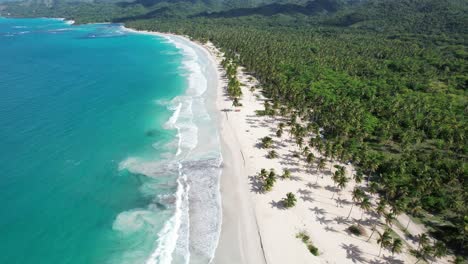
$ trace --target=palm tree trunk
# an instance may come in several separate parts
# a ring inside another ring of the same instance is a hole
[[[380,246],[379,253],[378,257],[379,256],[380,258],[382,247],[382,246]]]
[[[317,174],[316,181],[315,183],[317,184],[319,176],[318,172]]]
[[[410,224],[411,219],[410,218],[408,215],[409,220],[408,218],[408,222],[406,226],[405,231],[407,231]]]
[[[347,217],[348,220],[349,218],[351,213],[354,205],[354,203],[353,203],[351,208]]]
[[[366,242],[370,241],[370,240],[376,229],[376,225],[375,224],[373,230],[371,234]]]

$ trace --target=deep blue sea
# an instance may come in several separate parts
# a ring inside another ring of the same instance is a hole
[[[0,263],[45,263],[49,264],[60,263],[207,263],[212,255],[218,239],[220,216],[218,188],[219,167],[221,160],[214,122],[204,105],[206,101],[207,69],[197,51],[188,45],[164,37],[127,32],[121,25],[103,24],[75,25],[59,19],[0,19],[0,199],[3,205],[0,214]],[[210,133],[210,139],[203,139],[200,130],[201,125]],[[199,210],[197,203],[204,203],[208,210]],[[196,196],[204,187],[204,196]],[[203,226],[194,221],[205,221]]]

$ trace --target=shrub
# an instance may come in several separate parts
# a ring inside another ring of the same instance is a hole
[[[291,171],[288,169],[284,169],[283,172],[282,178],[285,179],[289,179],[291,176]]]
[[[352,224],[349,228],[348,226],[348,231],[352,234],[358,236],[360,236],[364,234],[364,230],[361,228],[357,226],[353,225]]]
[[[268,152],[267,157],[269,159],[273,159],[278,157],[278,155],[276,151],[272,150]]]
[[[305,231],[301,231],[296,235],[296,239],[297,238],[301,239],[303,243],[307,246],[307,248],[312,255],[318,256],[319,254],[318,248],[314,246],[312,242],[310,241],[310,237]]]
[[[302,240],[302,242],[307,244],[310,238],[308,234],[307,233],[303,231],[303,232],[298,233],[296,236],[296,238],[298,238]]]
[[[288,194],[287,192],[286,198],[283,199],[283,203],[286,208],[290,208],[295,206],[297,200],[296,199],[295,195],[293,193],[289,192]]]
[[[310,253],[311,252],[314,256],[318,256],[319,255],[318,248],[316,247],[312,244],[308,244],[307,247]]]
[[[273,139],[270,137],[267,136],[261,139],[261,143],[263,148],[269,148],[271,147],[273,143]]]

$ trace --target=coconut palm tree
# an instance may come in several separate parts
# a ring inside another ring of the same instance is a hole
[[[447,248],[443,242],[442,241],[438,241],[434,244],[433,249],[433,254],[432,256],[437,259],[437,258],[441,258],[447,255]]]
[[[283,134],[283,130],[281,128],[277,130],[276,135],[278,138],[281,138]]]
[[[352,192],[352,200],[353,202],[348,215],[347,218],[348,220],[349,218],[355,203],[360,203],[363,198],[364,198],[365,194],[362,190],[356,187],[355,187]]]
[[[285,179],[289,179],[291,176],[291,171],[289,169],[285,168],[283,171],[283,173],[282,178]]]
[[[390,233],[391,232],[387,229],[382,233],[378,232],[379,236],[379,239],[378,237],[377,242],[380,246],[380,248],[378,256],[380,256],[382,248],[387,247],[389,247],[391,244],[392,239]]]
[[[273,139],[270,137],[267,136],[261,139],[262,147],[264,148],[268,148],[272,147],[273,143]]]
[[[392,243],[390,247],[391,248],[392,256],[396,253],[398,254],[402,252],[403,244],[402,240],[399,238],[395,238]]]
[[[416,264],[420,262],[421,260],[426,261],[431,257],[433,250],[431,246],[427,245],[425,247],[419,248],[415,250],[411,250],[410,253],[417,258],[417,261],[414,263]]]
[[[271,168],[270,172],[266,178],[264,182],[264,183],[263,187],[264,191],[270,191],[274,185],[274,184],[276,181],[276,174],[274,170],[272,169]]]
[[[311,149],[307,146],[305,146],[302,152],[302,154],[306,157],[311,153],[310,150]]]
[[[311,167],[314,161],[315,157],[313,153],[308,153],[307,158],[306,156],[306,161],[309,166],[310,167]]]
[[[262,168],[258,176],[260,177],[258,178],[265,179],[268,175],[268,171],[266,169]]]
[[[359,221],[358,225],[360,226],[361,224],[364,213],[369,211],[371,208],[371,204],[370,200],[368,196],[364,196],[359,205],[362,211],[360,220]]]
[[[414,205],[413,203],[413,206],[408,206],[409,213],[413,215],[417,215],[418,213],[422,211],[422,207],[419,205]],[[405,231],[407,231],[409,227],[411,220],[411,218],[408,214],[408,221],[405,228]]]
[[[286,208],[289,208],[295,206],[295,205],[297,201],[295,195],[292,193],[290,192],[286,194],[286,198],[283,199],[283,203]]]
[[[423,234],[418,235],[418,250],[423,247],[428,246],[430,241],[429,236],[427,234],[423,233]]]
[[[395,215],[393,213],[389,212],[390,213],[385,213],[384,215],[386,224],[390,226],[392,226],[393,222],[395,219]]]
[[[356,173],[353,174],[353,178],[356,183],[359,184],[361,183],[364,178],[364,175],[360,169],[359,168],[356,172]]]
[[[347,183],[349,182],[349,178],[348,178],[344,175],[343,175],[338,179],[337,186],[339,188],[340,194],[341,192],[344,188],[346,188]]]
[[[382,215],[386,213],[385,209],[386,207],[386,202],[384,199],[380,199],[375,210],[376,215],[377,213],[377,217],[375,220],[374,224],[372,228],[372,232],[367,240],[368,241],[369,241],[376,230],[377,226]]]
[[[321,171],[319,172],[323,171],[323,170],[325,167],[326,166],[325,159],[321,158],[320,159],[317,165],[317,171],[318,172]],[[317,173],[316,183],[318,182],[318,180],[319,174]]]
[[[337,185],[339,181],[342,176],[340,172],[338,171],[334,171],[336,172],[332,175],[332,179],[334,183],[334,187],[336,187],[336,185]],[[333,192],[333,194],[331,198],[332,199],[333,199],[336,192]]]

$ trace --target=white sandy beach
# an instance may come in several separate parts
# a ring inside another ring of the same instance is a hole
[[[225,80],[221,79],[217,99],[218,110],[223,113],[220,122],[224,149],[225,165],[221,186],[224,214],[223,229],[217,253],[217,263],[363,263],[413,263],[417,261],[409,252],[408,245],[417,249],[417,243],[405,237],[403,231],[394,224],[393,229],[404,241],[403,253],[392,256],[391,252],[384,249],[379,257],[380,246],[376,243],[378,236],[377,231],[367,243],[375,217],[365,213],[362,224],[368,234],[360,237],[351,236],[346,229],[353,223],[357,224],[363,212],[355,205],[348,220],[347,218],[352,202],[351,192],[355,185],[352,181],[342,192],[333,196],[333,182],[328,169],[318,175],[318,182],[316,168],[307,171],[305,162],[291,156],[297,149],[296,145],[290,141],[286,132],[280,140],[276,137],[275,132],[280,121],[266,117],[257,116],[255,111],[264,109],[263,104],[264,100],[259,89],[251,93],[250,88],[258,84],[252,76],[239,69],[238,78],[244,86],[242,90],[243,94],[240,111],[236,112],[225,92],[226,84]],[[255,177],[262,168],[269,169],[273,168],[280,175],[285,167],[291,170],[293,177],[288,180],[278,180],[271,192],[261,194],[255,182]],[[257,147],[260,139],[268,135],[275,140],[275,150],[280,156],[276,159],[266,159],[267,150]],[[238,245],[245,248],[252,246],[257,248],[260,241],[263,259],[259,256],[257,251],[245,251],[242,255],[242,261],[236,261],[230,258],[222,258]],[[314,256],[307,250],[306,245],[295,235],[303,231],[309,234],[314,245],[319,248],[320,256]],[[294,193],[298,200],[297,205],[290,209],[283,208],[281,201],[289,191]],[[205,46],[215,58],[219,66],[222,54],[209,42]],[[423,227],[412,222],[408,232],[415,236],[426,231]],[[326,165],[327,169],[336,165],[345,166],[349,178],[355,172],[353,166],[335,162]],[[377,226],[378,232],[383,232],[385,220],[380,219]],[[402,214],[397,220],[406,224],[408,218]],[[316,150],[312,150],[316,158],[322,156]],[[251,210],[245,209],[246,205],[251,206]],[[255,227],[251,222],[253,218],[256,223]],[[449,263],[446,259],[440,263]],[[231,212],[236,212],[234,217]]]
[[[284,121],[256,115],[255,111],[264,109],[263,104],[264,100],[259,89],[252,92],[250,88],[257,85],[256,79],[239,69],[238,78],[243,85],[240,111],[235,111],[231,101],[225,93],[226,83],[221,66],[222,55],[211,43],[201,44],[193,42],[204,47],[207,57],[218,69],[218,84],[215,106],[218,113],[219,129],[222,144],[223,168],[221,187],[223,216],[221,232],[213,263],[220,264],[238,263],[271,264],[298,263],[413,263],[417,261],[409,252],[410,247],[417,248],[417,243],[405,237],[403,230],[394,224],[395,233],[403,239],[404,243],[403,253],[393,255],[384,248],[379,256],[380,246],[376,241],[378,237],[377,232],[368,240],[374,222],[378,220],[377,231],[382,233],[385,221],[367,213],[362,214],[359,206],[355,206],[347,219],[352,203],[351,192],[356,184],[352,180],[343,191],[334,195],[334,184],[330,177],[335,165],[345,166],[349,179],[354,172],[353,166],[334,162],[327,162],[326,168],[321,174],[313,167],[307,171],[305,161],[292,157],[298,147],[289,139],[288,128],[280,140],[275,133],[279,123]],[[262,168],[269,170],[274,169],[280,175],[285,168],[292,170],[292,179],[278,179],[271,192],[264,193],[259,190],[255,177]],[[267,159],[267,150],[258,147],[259,139],[268,135],[275,140],[274,148],[280,157],[275,159]],[[319,256],[312,255],[302,241],[295,236],[300,232],[306,232],[310,237],[312,242],[319,250]],[[289,191],[294,193],[298,201],[295,207],[288,209],[283,208],[281,201]],[[362,226],[367,234],[357,237],[350,234],[346,229],[352,224],[357,225],[363,214]],[[408,231],[414,236],[424,232],[424,228],[412,222]],[[402,214],[398,220],[405,226],[408,218]],[[319,152],[312,150],[316,158],[321,156]],[[374,208],[376,198],[372,200]],[[437,263],[449,263],[445,260]]]

